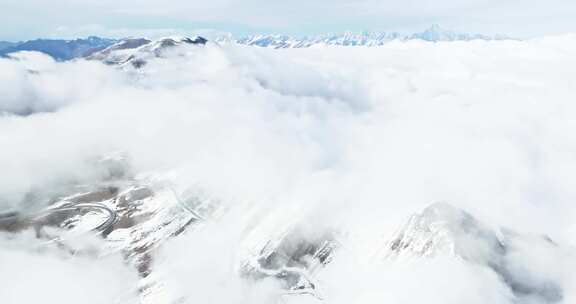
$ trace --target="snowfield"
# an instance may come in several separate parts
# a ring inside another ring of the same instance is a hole
[[[307,48],[272,49],[173,37],[154,41],[140,40],[131,47],[112,46],[87,58],[59,63],[40,53],[22,52],[0,59],[0,298],[1,304],[62,303],[108,304],[113,303],[290,303],[567,304],[576,302],[576,55],[576,35],[568,35],[529,40],[480,40],[445,42],[393,41],[378,47],[313,45]]]

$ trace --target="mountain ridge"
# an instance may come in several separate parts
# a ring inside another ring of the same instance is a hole
[[[11,53],[22,51],[38,51],[49,55],[59,61],[64,61],[86,56],[94,52],[105,48],[117,41],[113,39],[90,36],[89,37],[70,40],[52,39],[35,39],[13,44],[4,48],[0,48],[0,57],[3,57]]]

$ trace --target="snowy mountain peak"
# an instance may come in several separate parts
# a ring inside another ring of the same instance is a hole
[[[547,237],[522,234],[503,228],[493,229],[478,220],[473,216],[465,211],[444,203],[437,203],[426,208],[420,213],[411,216],[407,222],[391,239],[386,245],[382,256],[385,260],[394,261],[402,260],[411,261],[427,258],[444,257],[457,259],[466,263],[470,263],[491,271],[499,277],[516,297],[523,298],[539,299],[547,303],[555,303],[561,301],[563,297],[563,292],[560,284],[553,279],[539,280],[530,279],[538,276],[542,270],[532,264],[530,258],[533,254],[533,250],[553,256],[559,253],[558,246]]]
[[[430,257],[444,255],[454,256],[477,262],[483,263],[493,255],[501,253],[503,248],[497,232],[492,230],[477,220],[467,212],[444,203],[436,203],[424,209],[421,213],[413,215],[408,221],[395,235],[387,246],[386,258],[411,258]]]
[[[439,24],[435,24],[422,32],[413,34],[409,39],[417,39],[434,42],[445,41],[458,41],[481,40],[496,40],[507,39],[503,36],[494,36],[494,37],[486,35],[465,33],[449,30],[442,28]]]

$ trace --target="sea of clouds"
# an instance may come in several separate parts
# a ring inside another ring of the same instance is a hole
[[[326,270],[322,297],[326,303],[517,303],[517,299],[493,272],[458,260],[436,259],[409,265],[367,265],[359,256],[382,245],[381,241],[412,214],[435,202],[446,202],[469,211],[491,225],[500,225],[529,234],[546,235],[565,247],[567,252],[533,254],[534,272],[562,283],[564,304],[576,300],[573,252],[576,229],[576,36],[564,36],[524,41],[480,41],[444,43],[394,42],[379,48],[335,47],[277,50],[229,45],[194,46],[178,55],[152,59],[142,69],[120,68],[83,60],[56,62],[40,53],[24,52],[0,60],[0,210],[33,211],[45,207],[44,200],[30,201],[28,193],[50,193],[69,183],[88,183],[100,180],[102,174],[93,161],[112,152],[127,155],[136,173],[178,169],[181,183],[201,185],[231,205],[229,218],[199,232],[186,234],[164,248],[160,265],[176,293],[187,295],[201,303],[275,303],[277,290],[275,281],[249,288],[235,275],[232,266],[240,237],[235,227],[244,225],[240,206],[245,201],[267,210],[286,210],[286,218],[299,209],[315,226],[346,230],[350,241],[345,246],[350,253]],[[116,257],[89,261],[17,248],[11,237],[0,238],[0,303],[78,303],[109,303],[135,288],[136,280]],[[539,303],[537,299],[522,299],[523,303]],[[307,298],[288,301],[313,301]]]

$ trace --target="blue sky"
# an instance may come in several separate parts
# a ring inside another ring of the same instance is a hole
[[[440,24],[445,27],[465,31],[489,34],[500,33],[520,37],[527,37],[570,32],[576,32],[576,0],[406,0],[400,1],[378,0],[294,0],[288,1],[240,0],[212,0],[208,1],[154,0],[0,0],[0,40],[18,40],[39,37],[52,37],[67,38],[91,35],[120,37],[125,36],[151,36],[175,33],[188,33],[216,31],[229,32],[238,35],[257,33],[279,33],[301,35],[330,32],[372,30],[411,32],[421,30],[433,24]]]

